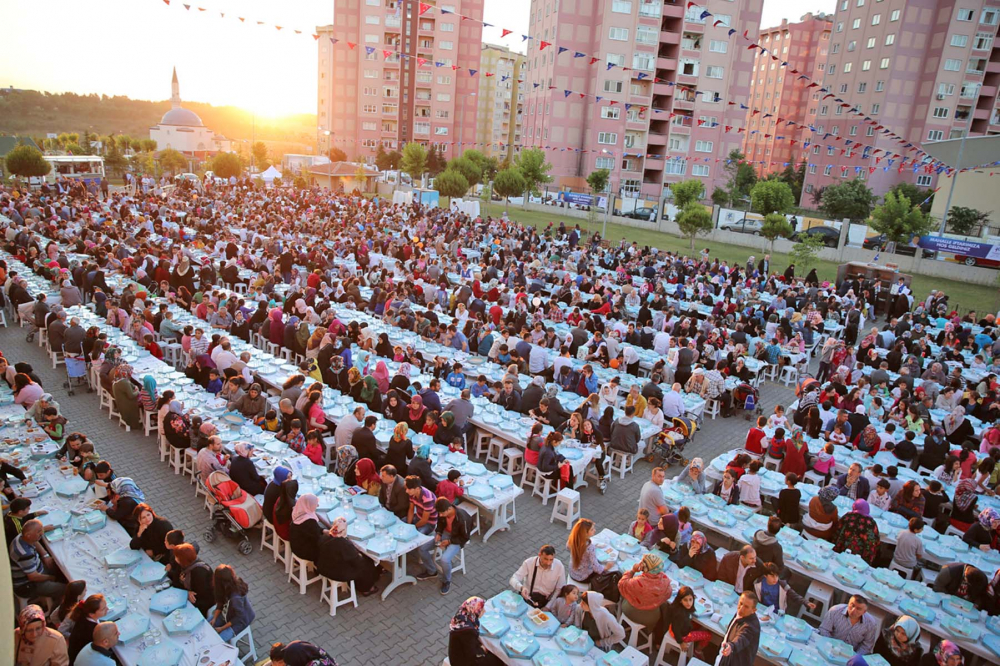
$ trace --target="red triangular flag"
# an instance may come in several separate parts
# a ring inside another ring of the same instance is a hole
[[[543,40],[540,43],[539,50],[545,50],[543,49],[550,45],[552,44]]]
[[[317,34],[312,34],[312,35],[315,41],[319,39],[319,35]]]
[[[592,57],[589,64],[592,65],[599,61],[599,58],[595,57]]]
[[[163,0],[166,5],[169,5],[170,4],[170,0]]]
[[[357,44],[355,43],[347,42],[348,47],[353,50]]]
[[[502,29],[502,34],[501,36],[502,38],[507,36],[507,35],[512,33],[514,31],[507,29]]]
[[[494,76],[494,73],[490,72],[483,75],[486,77],[490,77]]]
[[[426,12],[431,8],[431,5],[422,2],[420,3],[419,4],[419,14],[422,15]]]

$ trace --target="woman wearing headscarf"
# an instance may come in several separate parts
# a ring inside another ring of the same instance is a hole
[[[308,562],[315,562],[317,555],[318,540],[322,531],[316,511],[319,505],[319,501],[315,494],[307,493],[298,498],[293,509],[289,531],[291,548],[294,555]]]
[[[433,491],[435,489],[437,482],[431,470],[430,450],[431,450],[430,444],[425,443],[418,448],[412,460],[408,465],[408,475],[415,475],[419,477],[423,486],[429,490]]]
[[[449,627],[448,661],[453,664],[459,664],[471,666],[492,666],[503,663],[482,645],[479,634],[479,624],[485,608],[485,601],[480,597],[469,597],[462,605],[451,621]]]
[[[233,446],[236,454],[230,461],[229,477],[235,482],[246,492],[253,496],[263,494],[268,483],[258,473],[251,457],[254,446],[246,442],[238,442]]]
[[[372,375],[376,380],[379,392],[384,394],[388,393],[390,389],[390,378],[387,366],[384,361],[379,360]]]
[[[840,495],[835,483],[822,488],[817,495],[809,501],[807,515],[803,517],[804,528],[813,536],[830,541],[838,532],[838,513],[834,500]]]
[[[133,429],[141,428],[142,424],[139,412],[139,395],[135,390],[131,380],[132,370],[131,366],[121,361],[111,370],[112,392],[116,406],[123,422]]]
[[[404,361],[400,365],[396,373],[390,381],[390,387],[399,391],[401,395],[408,395],[410,387],[410,375],[412,372],[412,367],[409,363]]]
[[[972,479],[963,479],[958,484],[955,491],[950,521],[952,525],[964,533],[968,529],[978,520],[978,496],[976,492],[975,483]]]
[[[422,431],[427,417],[427,409],[423,404],[423,398],[417,394],[411,397],[406,417],[406,421],[411,431],[418,433]]]
[[[13,654],[15,666],[69,666],[69,661],[66,639],[57,630],[47,627],[45,613],[40,606],[32,604],[19,611],[17,618],[17,627],[14,631]]]
[[[381,479],[376,469],[375,463],[370,458],[364,458],[358,460],[354,468],[354,476],[353,485],[359,486],[365,490],[368,495],[378,496],[382,485]]]
[[[273,511],[273,517],[271,521],[277,534],[286,541],[290,540],[290,529],[292,518],[293,510],[296,504],[296,499],[298,492],[298,482],[294,479],[288,479],[281,484],[280,492]]]
[[[946,639],[941,641],[933,648],[929,654],[923,655],[921,662],[921,666],[963,666],[964,660],[961,650],[955,643]]]
[[[365,388],[361,372],[356,367],[351,367],[347,369],[347,374],[349,389],[345,392],[348,393],[355,402],[365,402],[362,398],[362,392]]]
[[[450,411],[446,411],[441,414],[440,424],[434,435],[434,442],[446,446],[451,446],[456,438],[460,438],[460,434],[455,427],[455,419],[454,414]]]
[[[582,627],[590,636],[601,650],[607,650],[625,638],[625,632],[612,613],[604,606],[604,595],[593,591],[589,591],[581,594]]]
[[[369,375],[364,377],[361,384],[360,401],[366,404],[370,410],[377,412],[381,412],[382,401],[378,383],[375,377]]]
[[[104,359],[99,370],[99,376],[102,388],[108,392],[112,392],[113,384],[112,373],[115,367],[122,363],[120,347],[114,346],[110,346],[104,353]]]
[[[139,391],[138,401],[143,410],[149,412],[155,412],[157,407],[157,401],[159,397],[155,378],[151,375],[146,374],[143,378],[143,388]]]
[[[1000,511],[991,507],[987,507],[981,510],[976,522],[970,526],[963,536],[963,540],[972,548],[978,548],[986,553],[989,549],[1000,550]]]
[[[874,456],[879,451],[881,444],[881,439],[877,430],[874,425],[869,424],[863,429],[854,442],[857,449],[862,451],[870,456]]]
[[[406,422],[398,422],[389,441],[386,454],[384,460],[384,464],[394,466],[399,474],[405,478],[408,474],[408,462],[414,455],[414,451],[412,443],[408,436],[409,432],[409,428]]]
[[[874,649],[874,653],[883,657],[890,666],[918,666],[923,656],[923,650],[919,644],[920,630],[919,624],[913,617],[901,614],[893,624],[881,632]]]
[[[359,457],[359,454],[354,446],[349,444],[339,447],[334,468],[334,473],[342,477],[346,476],[349,470],[353,469],[354,466]]]
[[[318,358],[319,352],[326,338],[327,330],[325,327],[317,326],[309,338],[305,346],[305,358]]]
[[[83,304],[79,288],[73,285],[71,280],[67,279],[62,281],[62,285],[60,289],[61,300],[60,304],[65,308]]]
[[[229,331],[229,335],[237,338],[246,342],[250,342],[250,324],[245,315],[243,309],[236,309]]]
[[[712,581],[716,580],[718,562],[713,548],[708,544],[706,536],[700,531],[693,532],[687,545],[679,547],[671,559],[681,568],[688,566],[693,568],[702,573],[706,580]]]
[[[669,513],[661,516],[655,529],[648,534],[641,544],[648,549],[658,548],[669,555],[674,554],[679,545],[679,521],[676,513]]]
[[[971,439],[974,433],[973,428],[971,424],[966,417],[965,407],[957,406],[952,412],[943,419],[943,426],[947,440],[952,444],[960,447],[964,444],[966,440]]]
[[[227,404],[227,409],[240,413],[243,416],[256,422],[263,418],[266,412],[267,404],[266,398],[263,394],[261,385],[255,382],[251,384],[247,391],[243,393],[235,400],[230,400]]]
[[[795,473],[799,478],[803,478],[808,469],[807,463],[808,447],[806,443],[801,430],[797,430],[791,437],[785,438],[783,448],[783,455],[780,466],[780,474]]]
[[[136,506],[145,501],[144,495],[133,480],[128,477],[122,477],[112,480],[109,486],[111,506],[98,507],[105,511],[108,517],[119,522],[132,538],[136,535],[138,528],[137,518],[134,514]]]
[[[393,348],[387,333],[384,332],[379,334],[377,343],[375,347],[375,354],[382,358],[393,358]]]
[[[834,543],[833,551],[839,553],[849,551],[859,556],[873,566],[880,546],[880,537],[876,522],[870,515],[870,508],[867,501],[863,499],[857,499],[852,506],[852,511],[841,518],[838,533]]]
[[[383,402],[381,412],[384,418],[399,423],[405,423],[407,420],[407,403],[403,400],[401,400],[395,389],[391,389]]]
[[[333,521],[330,530],[320,534],[316,545],[317,558],[315,562],[318,573],[334,581],[345,582],[355,581],[356,590],[363,596],[371,596],[379,591],[376,583],[381,573],[379,566],[361,553],[347,537],[347,522],[342,516]]]
[[[264,517],[269,523],[273,521],[275,505],[281,493],[281,487],[284,482],[291,477],[292,471],[286,467],[279,466],[274,468],[272,480],[267,485],[264,490],[264,499],[262,505],[262,512]]]
[[[668,601],[672,592],[670,579],[664,572],[664,563],[659,554],[648,553],[622,576],[618,583],[618,589],[622,598],[621,608],[623,613],[632,620],[649,628],[654,627],[659,619],[659,607]]]
[[[270,310],[268,317],[270,321],[269,332],[269,342],[280,347],[284,346],[284,332],[285,328],[283,322],[283,313],[280,308],[276,307]]]

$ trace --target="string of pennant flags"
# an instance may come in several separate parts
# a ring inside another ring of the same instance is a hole
[[[735,106],[749,112],[750,117],[760,114],[762,120],[774,119],[776,129],[784,124],[786,130],[794,128],[820,136],[820,141],[836,140],[840,145],[825,144],[827,150],[839,150],[841,156],[851,157],[856,150],[864,160],[875,159],[876,166],[854,166],[853,170],[858,174],[865,170],[870,174],[875,172],[884,159],[887,164],[881,167],[886,172],[895,165],[900,174],[908,164],[914,173],[953,173],[955,169],[929,155],[918,145],[904,139],[794,68],[749,38],[747,30],[741,36],[750,43],[748,50],[758,49],[797,77],[794,81],[824,93],[823,101],[831,98],[849,113],[860,117],[876,131],[899,144],[901,151],[915,153],[910,156],[880,148],[827,132],[820,132],[816,127],[786,119],[732,100],[725,100],[728,106]],[[495,77],[497,73],[474,69],[403,53],[397,50],[363,45],[366,55],[371,56],[380,52],[385,61],[415,59],[419,68],[431,63],[435,68],[448,67],[456,73],[466,68],[469,76]],[[642,115],[648,110],[656,114],[667,114],[670,120],[678,116],[695,118],[664,109],[613,100],[601,95],[558,88],[550,85],[543,88],[542,92],[561,92],[565,98],[592,98],[597,102],[605,102],[610,106],[622,104],[627,112],[636,106]],[[793,145],[800,143],[803,150],[816,145],[825,145],[817,141],[793,139],[733,125],[724,125],[724,132],[744,133],[750,136],[760,133],[766,138],[789,141]],[[663,84],[688,93],[696,98],[707,93],[692,86],[663,79],[641,71],[634,78]],[[242,23],[285,30],[294,35],[309,35],[317,42],[322,36],[310,30],[302,30],[229,14]],[[419,1],[418,6],[419,16],[434,11],[444,15],[455,15],[461,19],[477,22],[486,27],[497,27],[480,19]],[[554,46],[559,56],[572,50],[527,34],[521,34],[522,42],[535,41],[541,50]],[[634,153],[622,152],[623,157],[640,157],[662,160],[688,160],[698,162],[697,158],[646,153]],[[188,12],[207,13],[207,8],[171,0],[161,0],[166,6],[181,7]],[[559,152],[598,153],[613,154],[614,151],[597,149],[555,148],[548,146],[534,146]],[[572,58],[589,58],[590,66],[602,61],[601,57],[573,51]],[[726,29],[730,38],[738,32],[720,19],[716,19],[711,27]],[[332,46],[340,44],[354,51],[360,44],[328,37]],[[616,68],[624,72],[637,70],[607,62],[606,72]],[[746,163],[775,166],[793,164],[760,160]],[[720,123],[696,119],[697,126],[718,127]],[[702,7],[699,19],[705,21],[715,15]],[[1000,162],[959,169],[963,172],[996,165]],[[446,145],[478,145],[473,142],[437,142]],[[511,29],[501,28],[502,38],[515,33]],[[718,93],[712,91],[714,103],[725,101]],[[852,167],[839,164],[842,176],[849,172]],[[544,84],[535,82],[529,92],[538,91]],[[701,8],[694,2],[687,2],[687,10]],[[500,74],[501,83],[510,80],[512,76]],[[220,18],[225,19],[227,13],[219,11]],[[701,158],[705,162],[711,162],[713,158]],[[714,158],[716,163],[729,160]],[[822,165],[809,163],[810,167]]]

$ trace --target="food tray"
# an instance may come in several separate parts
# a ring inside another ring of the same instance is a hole
[[[179,666],[185,653],[182,647],[176,643],[168,639],[159,644],[147,648],[141,652],[137,666]]]
[[[571,655],[578,656],[587,655],[594,646],[594,643],[587,632],[577,627],[571,625],[563,628],[558,631],[555,637],[556,642],[562,650]]]
[[[781,617],[780,623],[784,631],[785,637],[792,641],[799,643],[808,643],[813,633],[813,627],[799,618],[794,617],[787,615]]]
[[[92,510],[80,515],[72,518],[70,524],[73,530],[77,532],[88,533],[96,532],[104,527],[107,522],[107,517],[105,513],[96,510]]]
[[[937,615],[936,611],[924,602],[914,600],[909,598],[906,598],[899,603],[900,609],[905,613],[912,616],[920,622],[932,623]]]
[[[622,553],[631,554],[637,553],[641,548],[639,541],[630,535],[617,535],[612,539],[611,543],[614,548]]]
[[[818,636],[815,640],[815,647],[819,653],[828,656],[828,661],[839,664],[844,664],[855,655],[854,650],[850,645],[843,641],[829,637]]]
[[[527,631],[537,636],[546,637],[553,637],[560,628],[560,623],[552,613],[539,609],[530,609],[521,622]]]
[[[398,518],[392,513],[383,508],[381,508],[368,514],[368,520],[374,527],[388,527],[398,522]]]
[[[176,610],[185,606],[188,602],[188,598],[187,591],[182,589],[170,587],[153,595],[150,601],[149,607],[150,611],[163,615],[168,615]]]
[[[968,618],[962,617],[944,616],[941,621],[941,626],[958,636],[973,642],[978,641],[983,631],[977,626],[971,623]]]
[[[716,525],[728,528],[735,526],[738,519],[729,513],[720,510],[714,509],[708,512],[708,519]]]
[[[536,653],[532,659],[532,666],[571,666],[571,661],[568,655],[563,652],[563,650],[556,648],[547,648]]]
[[[375,530],[367,520],[357,520],[348,527],[347,536],[352,539],[364,541],[374,536]]]
[[[498,638],[503,636],[510,628],[509,622],[505,616],[499,613],[490,611],[484,614],[480,621],[480,630],[489,637]]]
[[[837,567],[832,573],[834,578],[846,585],[855,589],[861,589],[868,578],[855,570],[844,567]]]
[[[493,604],[504,616],[516,618],[525,614],[528,609],[528,605],[520,595],[510,590],[506,590],[493,598]]]
[[[532,637],[519,635],[512,632],[509,632],[501,638],[501,644],[508,656],[517,659],[530,659],[540,648],[538,641]]]
[[[142,558],[142,552],[128,548],[123,548],[104,556],[105,563],[109,569],[118,568],[126,568],[138,563]]]
[[[598,666],[632,666],[632,660],[626,657],[613,650],[603,654],[597,659],[596,664]]]
[[[472,499],[483,500],[492,498],[495,494],[493,488],[486,483],[476,482],[466,490],[466,495]]]
[[[205,619],[197,608],[190,604],[184,606],[174,611],[164,618],[163,623],[164,630],[170,635],[188,634],[196,630]]]
[[[677,579],[684,584],[692,587],[701,586],[705,581],[703,574],[698,570],[687,567],[682,567],[677,574]]]
[[[772,661],[787,659],[790,655],[792,649],[784,638],[770,633],[762,632],[759,639],[759,647],[764,656]]]
[[[491,487],[498,491],[502,492],[511,488],[515,485],[512,477],[505,474],[497,474],[490,478],[488,482]]]
[[[416,527],[411,524],[399,522],[389,528],[389,534],[398,541],[410,541],[416,538],[420,534],[416,528]]]
[[[875,580],[869,580],[864,583],[862,588],[865,593],[874,600],[887,604],[891,604],[895,602],[899,595],[897,591]]]
[[[880,567],[876,567],[869,572],[871,577],[876,581],[894,590],[901,590],[907,581],[900,575],[898,571]]]
[[[835,558],[836,563],[843,567],[851,569],[858,572],[865,572],[871,567],[859,556],[850,552],[843,552],[836,555]]]
[[[379,507],[379,502],[377,497],[370,495],[355,495],[352,499],[352,503],[355,509],[367,513],[373,511]]]
[[[57,495],[65,497],[71,497],[79,495],[86,491],[89,485],[86,481],[79,477],[73,477],[55,484],[54,489]]]
[[[975,608],[972,603],[968,601],[955,596],[947,595],[942,598],[941,605],[945,612],[952,616],[965,618],[974,620],[978,617],[979,613]]]
[[[130,575],[132,582],[142,587],[153,585],[158,583],[166,578],[166,573],[165,566],[157,562],[146,562],[139,565],[133,569]]]

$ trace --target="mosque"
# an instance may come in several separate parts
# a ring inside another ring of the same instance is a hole
[[[207,128],[197,114],[190,110],[182,107],[177,74],[174,67],[172,82],[171,109],[166,112],[158,124],[150,128],[150,138],[156,142],[158,151],[171,148],[191,157],[204,158],[219,152],[231,152],[231,141]]]

